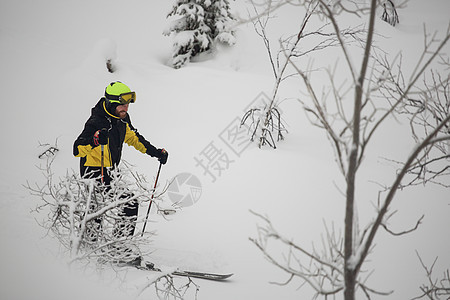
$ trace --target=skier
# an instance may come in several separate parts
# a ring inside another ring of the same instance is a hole
[[[108,188],[112,179],[109,173],[110,170],[117,167],[121,159],[123,143],[124,142],[140,151],[158,159],[161,164],[166,164],[168,157],[168,153],[164,148],[159,149],[155,147],[142,136],[138,132],[131,123],[130,117],[128,113],[129,104],[136,102],[136,95],[128,86],[121,82],[117,81],[110,84],[106,87],[104,95],[92,109],[91,114],[85,125],[83,130],[74,143],[73,150],[74,157],[80,157],[80,173],[83,178],[98,178]],[[139,203],[135,202],[125,205],[122,212],[124,217],[136,221],[137,219]],[[127,228],[120,234],[123,236],[134,235],[135,221],[132,228]],[[115,228],[120,230],[121,224]]]

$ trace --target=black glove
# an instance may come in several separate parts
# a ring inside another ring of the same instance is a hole
[[[157,156],[160,163],[164,165],[167,161],[168,157],[168,152],[164,149],[158,149],[157,151],[159,152]]]
[[[109,144],[108,143],[108,130],[104,128],[95,132],[93,138],[93,142],[94,146],[105,145]]]

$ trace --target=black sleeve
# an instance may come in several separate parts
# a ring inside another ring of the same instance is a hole
[[[136,149],[153,157],[158,157],[158,159],[161,155],[161,150],[159,150],[143,137],[138,131],[132,124],[129,115],[125,120],[128,126],[127,131],[125,138],[125,142],[129,145],[135,147]]]
[[[94,148],[93,141],[93,136],[96,131],[99,130],[99,122],[97,122],[95,117],[90,117],[86,123],[83,130],[76,140],[75,141],[73,147],[73,155],[77,157],[80,156],[82,157],[93,148]]]

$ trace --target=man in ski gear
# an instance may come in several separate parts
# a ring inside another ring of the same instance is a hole
[[[80,172],[82,176],[99,177],[101,173],[101,145],[104,145],[104,183],[108,185],[112,178],[108,175],[106,168],[112,168],[117,167],[121,159],[123,143],[132,146],[141,152],[157,158],[163,164],[167,163],[168,154],[166,150],[156,148],[141,135],[138,132],[132,125],[128,111],[129,104],[135,102],[136,98],[135,92],[132,92],[129,87],[120,82],[113,82],[105,88],[105,97],[102,97],[91,111],[91,115],[87,121],[82,132],[76,140],[74,144],[73,152],[75,157],[80,157]]]
[[[112,179],[108,171],[117,167],[121,159],[123,143],[132,146],[141,152],[157,158],[161,164],[166,164],[168,157],[168,153],[164,148],[159,149],[155,147],[141,135],[138,132],[132,125],[128,111],[129,104],[136,102],[136,94],[126,85],[118,81],[110,84],[106,87],[104,95],[92,109],[91,114],[85,125],[83,130],[74,143],[73,150],[74,157],[80,157],[80,172],[82,177],[87,178],[100,178],[102,183],[108,188]],[[130,218],[137,219],[139,203],[135,202],[127,204],[123,209],[123,216]],[[133,235],[135,224],[129,232],[121,233],[124,235]]]

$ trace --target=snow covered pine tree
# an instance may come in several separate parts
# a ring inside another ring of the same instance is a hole
[[[230,7],[229,0],[177,0],[167,17],[174,17],[163,34],[168,36],[174,33],[173,55],[173,59],[172,63],[174,68],[179,68],[186,64],[193,57],[200,53],[211,49],[214,41],[218,41],[230,45],[235,43],[234,31],[232,30],[232,26],[235,20],[230,11]]]

